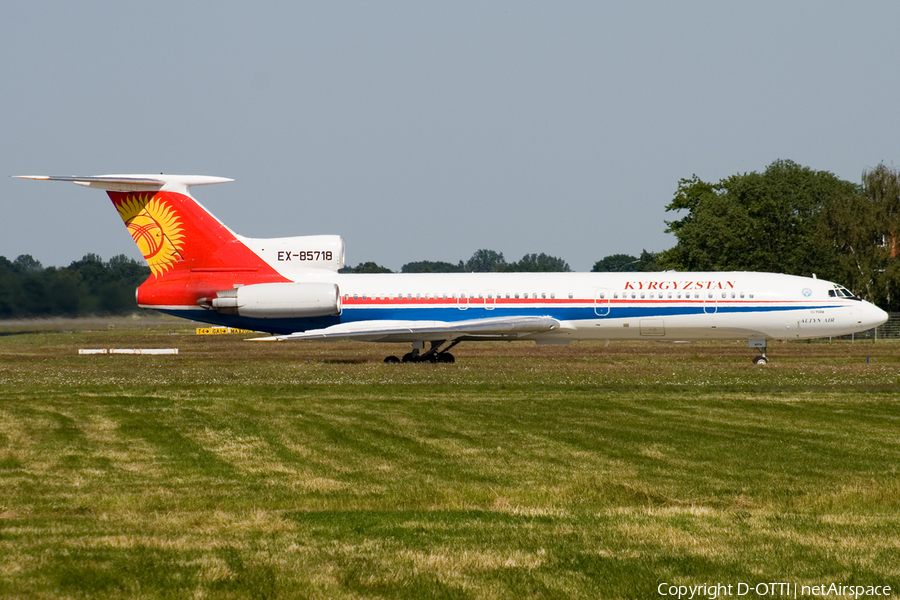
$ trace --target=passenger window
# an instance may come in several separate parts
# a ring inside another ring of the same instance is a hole
[[[541,293],[541,297],[542,299],[546,299],[546,293]]]
[[[677,295],[677,299],[681,299],[681,292],[678,292]]]
[[[740,294],[740,298],[743,299],[745,296],[744,292],[741,292]]]
[[[670,300],[672,297],[672,292],[668,292],[667,296]]]
[[[637,298],[636,297],[636,293],[634,292],[632,292],[631,297],[633,299]]]
[[[752,298],[750,299],[754,298],[754,294],[752,293],[750,293],[749,296],[749,298]]]
[[[571,294],[568,294],[568,298],[571,299],[573,299],[573,294],[569,293]]]
[[[555,293],[551,293],[551,299],[555,299]]]
[[[640,295],[641,299],[644,299],[645,297],[645,293],[643,292],[642,291]]]
[[[605,293],[600,293],[599,297],[601,298],[599,299],[604,299],[605,297]]]

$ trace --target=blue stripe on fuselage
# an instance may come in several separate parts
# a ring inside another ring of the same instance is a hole
[[[497,306],[492,309],[470,306],[464,310],[451,306],[406,306],[398,305],[362,306],[344,305],[342,314],[338,316],[290,319],[261,319],[222,314],[213,311],[183,310],[166,309],[160,312],[187,319],[223,326],[280,334],[286,334],[324,328],[342,323],[365,321],[392,320],[419,320],[452,322],[482,318],[521,316],[548,316],[561,321],[570,321],[660,317],[713,314],[766,313],[800,310],[834,308],[839,305],[791,304],[742,305],[676,304],[668,305],[651,304],[645,305],[611,305],[607,314],[601,314],[606,306],[600,305],[567,306]]]

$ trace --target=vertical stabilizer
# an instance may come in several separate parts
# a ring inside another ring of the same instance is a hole
[[[190,195],[189,188],[194,185],[206,185],[231,181],[225,178],[175,175],[105,175],[88,177],[66,176],[21,176],[28,179],[68,181],[87,187],[106,190],[111,200],[151,270],[151,277],[138,289],[138,304],[145,306],[171,305],[196,306],[197,299],[237,285],[285,281],[284,277],[277,272],[235,234]]]

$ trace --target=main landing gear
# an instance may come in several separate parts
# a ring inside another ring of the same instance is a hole
[[[437,363],[454,363],[455,359],[453,355],[448,352],[451,348],[458,344],[461,340],[451,341],[442,351],[441,346],[446,343],[446,340],[432,341],[430,347],[427,351],[421,352],[424,348],[424,343],[420,342],[414,344],[412,351],[403,355],[401,359],[394,356],[389,356],[384,359],[384,363],[407,363],[414,362]]]
[[[748,346],[751,348],[757,348],[761,354],[752,359],[753,363],[759,365],[766,365],[769,360],[766,355],[766,349],[767,343],[765,339],[752,339],[748,341]]]

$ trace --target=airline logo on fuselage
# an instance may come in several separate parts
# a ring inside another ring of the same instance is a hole
[[[627,281],[624,287],[625,290],[659,290],[688,291],[711,290],[722,290],[735,289],[735,282],[731,281]]]

